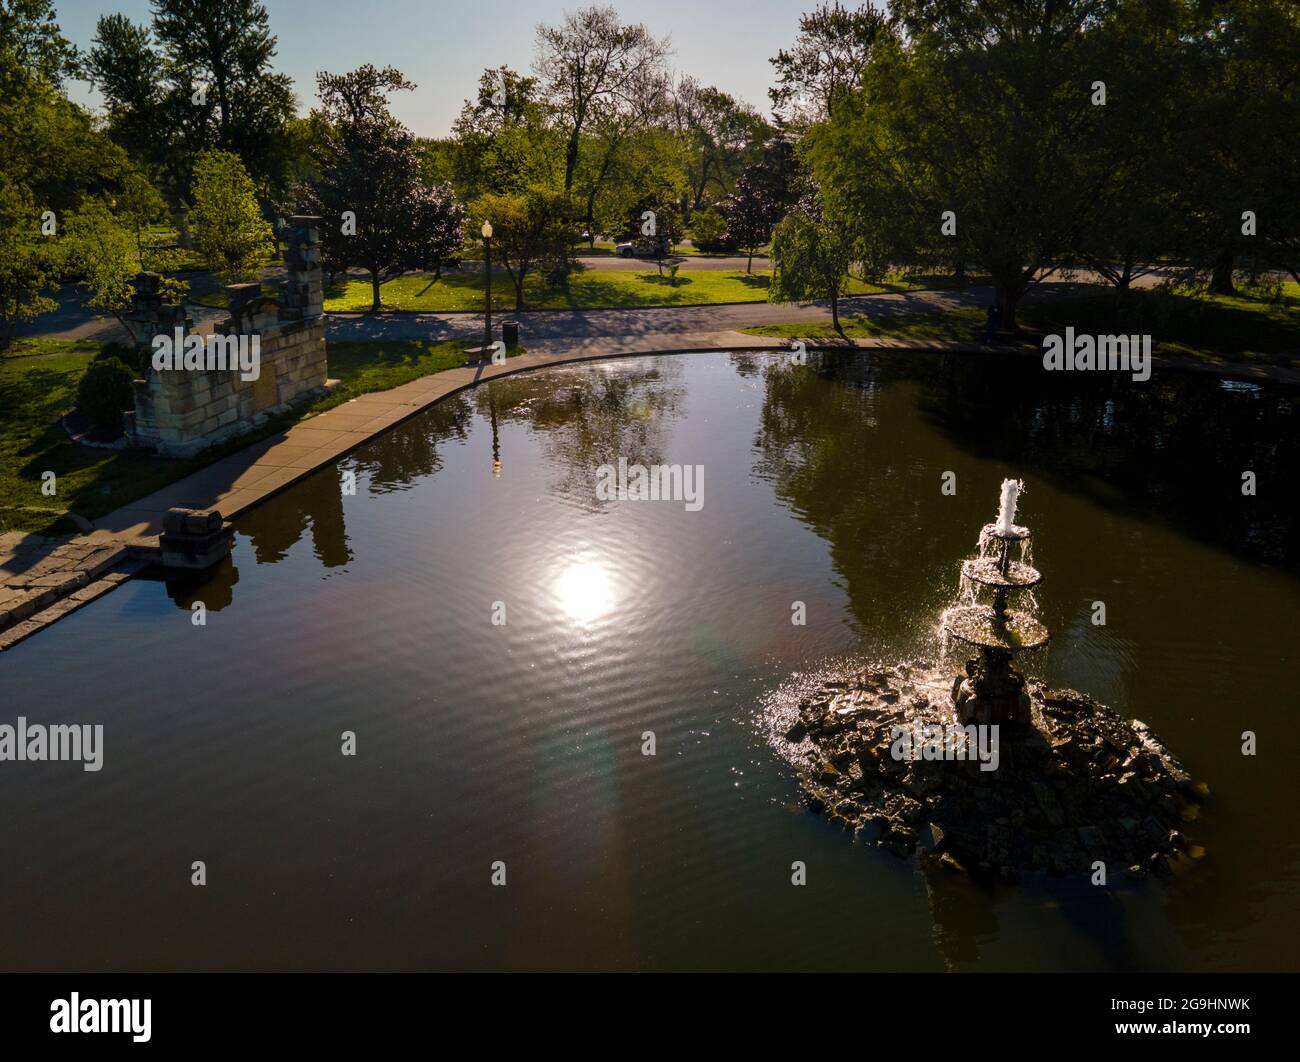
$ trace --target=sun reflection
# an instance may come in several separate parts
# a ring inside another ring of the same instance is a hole
[[[614,599],[611,581],[605,568],[597,562],[583,561],[568,565],[560,574],[554,584],[554,593],[562,609],[573,620],[580,623],[591,623],[605,615],[613,607]]]

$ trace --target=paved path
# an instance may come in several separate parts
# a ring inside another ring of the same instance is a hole
[[[732,305],[683,306],[649,309],[528,311],[522,314],[494,314],[494,321],[513,320],[519,322],[522,345],[531,349],[538,340],[584,339],[594,337],[657,336],[669,339],[675,336],[789,322],[830,322],[830,311],[827,303],[783,304],[749,303]],[[330,314],[329,335],[331,339],[400,339],[421,338],[477,340],[483,335],[482,314]],[[985,307],[992,298],[992,288],[976,287],[961,290],[890,293],[841,299],[840,312],[843,319],[858,316],[876,317],[905,313],[937,312],[961,306]],[[1070,286],[1052,285],[1057,295]]]

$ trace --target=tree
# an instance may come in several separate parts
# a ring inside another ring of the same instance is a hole
[[[619,238],[628,235],[640,238],[641,214],[649,208],[666,219],[680,218],[679,204],[686,190],[681,143],[666,129],[648,128],[631,135],[614,157],[601,183],[600,195],[592,200],[587,219],[589,238],[594,242],[596,231]]]
[[[1257,283],[1275,269],[1296,275],[1300,266],[1300,201],[1295,178],[1300,171],[1300,85],[1295,58],[1300,54],[1300,8],[1286,0],[1253,0],[1220,5],[1189,18],[1181,31],[1187,44],[1181,49],[1180,112],[1171,140],[1168,188],[1174,197],[1173,218],[1178,253],[1198,271],[1208,272],[1210,291],[1232,294],[1237,274]],[[1249,233],[1244,214],[1254,215],[1254,234]]]
[[[782,50],[770,61],[776,72],[776,84],[769,91],[774,113],[783,124],[803,127],[830,116],[837,103],[854,92],[878,40],[889,32],[886,17],[866,4],[850,12],[837,1],[832,4],[821,4],[812,12],[801,16],[799,35],[791,51]]]
[[[691,77],[679,80],[672,99],[672,120],[674,129],[684,142],[688,153],[687,163],[688,197],[685,204],[688,211],[700,210],[705,204],[706,193],[712,190],[719,198],[731,193],[736,178],[747,164],[758,161],[764,144],[772,134],[772,129],[753,108],[715,87],[701,85]]]
[[[563,177],[564,136],[549,125],[537,79],[522,76],[505,66],[483,72],[475,101],[466,100],[453,127],[452,180],[462,199],[469,200],[487,192],[522,191],[529,187],[547,185],[560,187]]]
[[[59,88],[65,78],[77,74],[78,52],[62,35],[58,25],[52,0],[6,0],[0,3],[0,88],[7,99],[20,84],[34,79]]]
[[[749,167],[737,180],[735,189],[723,202],[720,209],[725,217],[730,238],[748,251],[747,272],[752,272],[752,260],[756,248],[767,242],[780,215],[780,205],[774,197],[772,184],[760,167]]]
[[[1097,122],[1079,171],[1083,186],[1098,189],[1096,204],[1071,253],[1122,292],[1139,278],[1152,272],[1175,247],[1175,231],[1182,227],[1174,190],[1188,166],[1175,145],[1173,131],[1179,126],[1198,91],[1186,34],[1189,27],[1185,11],[1174,5],[1130,4],[1090,30],[1095,58],[1094,82],[1104,83],[1107,104],[1096,108]]]
[[[192,215],[198,248],[210,269],[226,284],[254,278],[272,244],[272,230],[261,214],[253,182],[237,156],[230,152],[214,149],[199,154],[194,167],[194,206]]]
[[[846,226],[828,218],[823,205],[814,192],[778,224],[772,235],[773,278],[769,291],[769,301],[778,302],[826,299],[831,304],[833,327],[838,334],[844,335],[839,319],[838,304],[843,294],[854,252],[853,242]]]
[[[291,180],[291,140],[282,135],[295,110],[291,79],[272,70],[276,43],[265,7],[254,0],[154,0],[153,27],[135,26],[122,14],[100,18],[87,65],[89,76],[106,98],[111,136],[146,162],[177,208],[190,199],[194,160],[201,151],[215,147],[238,154],[255,182],[271,195],[281,195]]]
[[[89,308],[114,316],[133,341],[140,339],[126,317],[133,301],[133,281],[144,264],[133,222],[129,215],[116,216],[107,203],[99,198],[89,198],[66,217],[63,251],[65,265],[78,275],[80,284],[90,293],[86,303]],[[162,280],[161,293],[167,301],[180,301],[189,287],[181,281],[169,277]]]
[[[302,190],[307,206],[324,219],[321,235],[324,255],[333,270],[359,266],[369,273],[372,289],[372,312],[381,309],[381,283],[410,270],[427,267],[437,270],[460,246],[463,211],[447,185],[429,186],[420,180],[420,153],[413,135],[389,113],[388,93],[415,88],[398,70],[367,65],[344,75],[318,74],[317,82],[322,108],[316,115],[319,136],[311,151],[315,173]],[[348,222],[348,212],[355,222],[355,232]]]
[[[667,42],[654,38],[643,24],[623,25],[612,7],[591,6],[567,15],[560,26],[538,26],[536,70],[566,138],[564,184],[566,194],[572,190],[582,136],[597,124],[640,120],[647,111],[646,95],[663,92],[663,63],[668,53]]]
[[[98,131],[88,112],[70,102],[62,91],[63,80],[75,72],[76,51],[61,35],[49,0],[9,0],[0,3],[0,347],[8,346],[18,324],[57,307],[46,292],[56,289],[63,258],[60,238],[64,217],[86,195],[110,191],[128,167],[124,153]]]
[[[154,0],[154,32],[168,59],[173,92],[193,100],[195,88],[206,87],[194,108],[210,125],[207,142],[238,154],[255,181],[283,188],[287,159],[279,133],[295,111],[292,84],[288,75],[271,72],[277,41],[270,31],[267,9],[256,0]]]
[[[12,341],[16,325],[57,308],[57,303],[44,292],[56,288],[60,262],[58,241],[41,233],[41,216],[27,189],[19,185],[0,181],[0,351],[7,349]]]
[[[889,242],[897,262],[975,260],[993,278],[1003,331],[1014,332],[1016,308],[1029,287],[1058,267],[1097,216],[1103,187],[1089,163],[1089,150],[1098,143],[1105,108],[1093,105],[1091,85],[1103,61],[1094,32],[1112,6],[1095,0],[1038,0],[1014,4],[956,5],[943,0],[895,0],[892,11],[902,37],[877,40],[857,94],[842,98],[825,121],[811,128],[800,151],[818,181],[826,206],[860,238]]]
[[[691,237],[695,247],[702,251],[710,251],[719,249],[727,237],[727,222],[725,216],[718,209],[710,208],[705,210],[697,211],[691,215],[690,224]]]
[[[137,254],[143,265],[148,255],[146,251],[146,234],[150,226],[160,218],[166,210],[165,201],[154,185],[141,172],[133,171],[125,176],[117,202],[118,209],[130,225],[134,236]]]
[[[483,221],[490,221],[494,229],[493,242],[496,258],[507,271],[515,291],[515,311],[525,309],[524,289],[527,276],[545,269],[562,269],[567,267],[575,232],[568,219],[567,200],[563,192],[543,187],[516,193],[485,193],[470,205],[466,241],[476,241]]]

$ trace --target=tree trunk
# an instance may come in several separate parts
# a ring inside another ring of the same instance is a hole
[[[183,203],[173,210],[173,222],[177,230],[177,241],[180,248],[188,250],[193,248],[193,241],[188,226],[188,207]]]
[[[372,307],[371,312],[376,313],[380,311],[381,307],[380,287],[381,283],[378,270],[371,269],[372,296]]]
[[[834,331],[842,337],[844,337],[844,333],[839,319],[838,310],[839,293],[836,289],[831,292],[831,305]]]
[[[1230,249],[1226,249],[1219,254],[1215,261],[1209,285],[1209,289],[1211,293],[1230,295],[1236,292],[1233,277],[1234,254]]]
[[[575,128],[570,138],[567,146],[566,155],[565,190],[566,196],[571,192],[574,173],[578,159],[579,147],[579,129]]]
[[[750,246],[749,251],[748,263],[747,268],[747,273],[752,275],[752,262],[754,251],[753,246]]]
[[[1014,337],[1017,329],[1016,318],[1016,311],[1020,295],[1014,288],[1005,284],[998,284],[996,288],[995,300],[998,311],[998,321],[997,336],[1007,338]]]
[[[524,299],[523,295],[524,283],[524,275],[521,270],[517,279],[513,278],[515,290],[515,311],[519,312],[524,310]]]
[[[954,264],[954,278],[957,283],[965,283],[967,276],[964,260],[958,259]]]

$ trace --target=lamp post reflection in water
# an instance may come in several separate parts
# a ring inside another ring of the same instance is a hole
[[[501,474],[500,446],[498,424],[493,387],[489,384],[488,389],[490,421],[492,433],[492,449],[493,459],[492,466],[494,478],[500,478]]]

